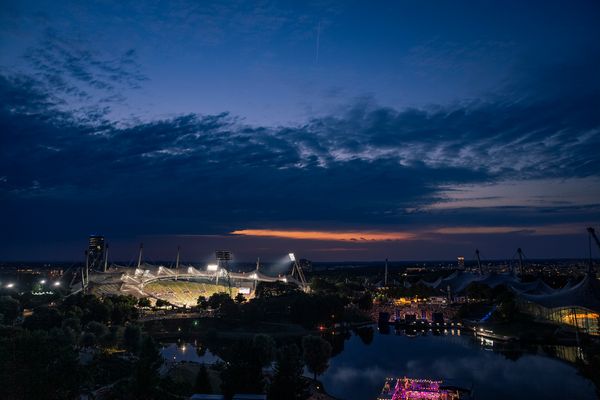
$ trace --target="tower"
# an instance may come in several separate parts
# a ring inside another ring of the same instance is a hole
[[[89,236],[88,249],[89,267],[94,270],[100,271],[104,270],[105,252],[105,240],[104,236],[94,234]]]

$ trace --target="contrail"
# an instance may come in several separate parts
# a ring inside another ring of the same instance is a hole
[[[320,39],[321,22],[319,22],[317,32],[316,49],[315,64],[318,64],[319,58]]]

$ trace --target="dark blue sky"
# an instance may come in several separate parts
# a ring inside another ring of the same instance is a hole
[[[376,2],[196,2],[24,1],[4,1],[0,7],[0,253],[2,259],[79,259],[88,233],[103,233],[113,245],[115,258],[131,259],[138,241],[145,241],[149,258],[168,258],[181,243],[189,260],[205,260],[215,248],[231,248],[239,259],[276,259],[292,250],[315,260],[438,259],[472,255],[476,246],[489,258],[509,258],[520,245],[530,258],[586,256],[585,225],[600,225],[600,41],[600,2],[424,2],[402,1]]]

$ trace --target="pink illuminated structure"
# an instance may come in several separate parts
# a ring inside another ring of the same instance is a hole
[[[413,379],[404,377],[402,378],[387,378],[378,400],[456,400],[461,398],[457,390],[445,389],[440,388],[442,381],[423,379]]]

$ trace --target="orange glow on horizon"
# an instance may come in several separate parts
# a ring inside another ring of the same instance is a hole
[[[401,232],[374,232],[370,231],[364,232],[346,232],[324,231],[309,231],[258,229],[244,229],[231,232],[230,234],[247,236],[266,237],[283,238],[309,240],[340,241],[358,241],[360,242],[369,241],[409,240],[414,238],[413,234]]]

